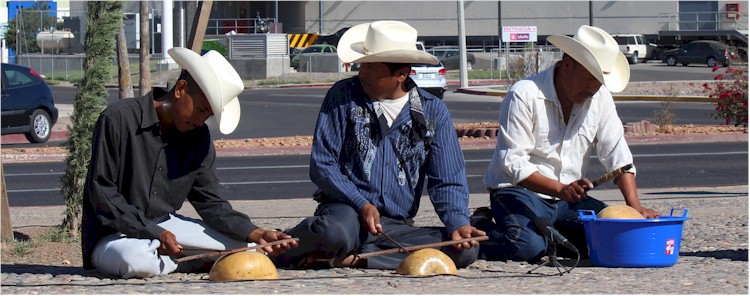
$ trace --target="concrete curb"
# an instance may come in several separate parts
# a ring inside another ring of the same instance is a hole
[[[455,92],[476,95],[495,96],[504,97],[508,92],[504,90],[494,89],[495,86],[480,86],[476,87],[458,88]],[[613,94],[613,99],[616,101],[661,101],[665,100],[666,96],[648,95],[623,95]],[[680,96],[672,99],[672,101],[679,102],[713,102],[713,100],[705,96]]]
[[[638,145],[693,143],[747,142],[748,142],[748,134],[730,133],[725,134],[699,134],[677,135],[661,135],[657,136],[641,135],[627,135],[626,140],[631,146]],[[223,157],[267,156],[274,155],[305,155],[311,153],[311,145],[299,145],[301,146],[261,147],[235,148],[217,148],[217,157]],[[29,148],[30,152],[14,153],[8,151],[16,148],[2,148],[5,152],[0,155],[2,163],[41,162],[50,162],[63,161],[68,154],[63,152],[47,153],[43,152],[37,153],[33,151],[33,148]],[[460,139],[461,150],[495,149],[497,139],[472,139],[470,140]]]

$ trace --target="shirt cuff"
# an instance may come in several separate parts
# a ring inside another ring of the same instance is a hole
[[[514,174],[513,185],[516,186],[521,182],[523,181],[533,174],[533,173],[538,171],[536,167],[530,166],[528,167],[524,167],[519,170]]]
[[[460,227],[464,225],[470,225],[468,216],[462,215],[456,215],[447,218],[444,223],[445,223],[447,232],[449,235],[454,231]]]
[[[155,239],[159,239],[161,234],[162,233],[166,230],[157,224],[156,223],[152,223],[152,224],[146,226],[146,231]]]

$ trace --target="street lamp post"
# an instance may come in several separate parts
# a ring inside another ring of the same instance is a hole
[[[466,50],[466,39],[465,26],[464,5],[464,1],[462,0],[457,1],[458,11],[458,20],[459,42],[460,72],[460,87],[464,88],[468,86],[468,76],[466,66],[467,57]]]

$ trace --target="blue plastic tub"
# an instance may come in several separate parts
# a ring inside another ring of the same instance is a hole
[[[607,267],[667,267],[677,263],[682,233],[683,224],[687,219],[688,209],[672,209],[669,216],[664,216],[654,219],[606,219],[598,218],[592,210],[579,210],[579,216],[584,226],[590,259],[593,265]],[[683,210],[682,216],[673,216],[674,210]]]

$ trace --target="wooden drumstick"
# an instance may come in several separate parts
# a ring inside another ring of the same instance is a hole
[[[613,180],[622,175],[633,166],[632,164],[628,164],[618,169],[612,171],[603,175],[594,181],[592,182],[593,186],[592,188]]]
[[[268,246],[272,246],[289,242],[295,241],[299,241],[298,237],[279,240],[264,244],[259,244],[254,246],[235,249],[229,250],[206,253],[188,256],[183,257],[173,260],[177,263],[179,263],[193,260],[206,257],[211,257],[235,253],[249,250],[258,249]]]
[[[479,242],[488,240],[490,238],[487,236],[479,236],[481,237],[476,237],[457,240],[446,241],[434,243],[419,245],[410,246],[401,248],[395,248],[374,252],[362,254],[354,255],[359,259],[363,259],[371,257],[397,253],[402,252],[408,252],[426,248],[435,248],[459,244],[466,242],[476,241]]]

